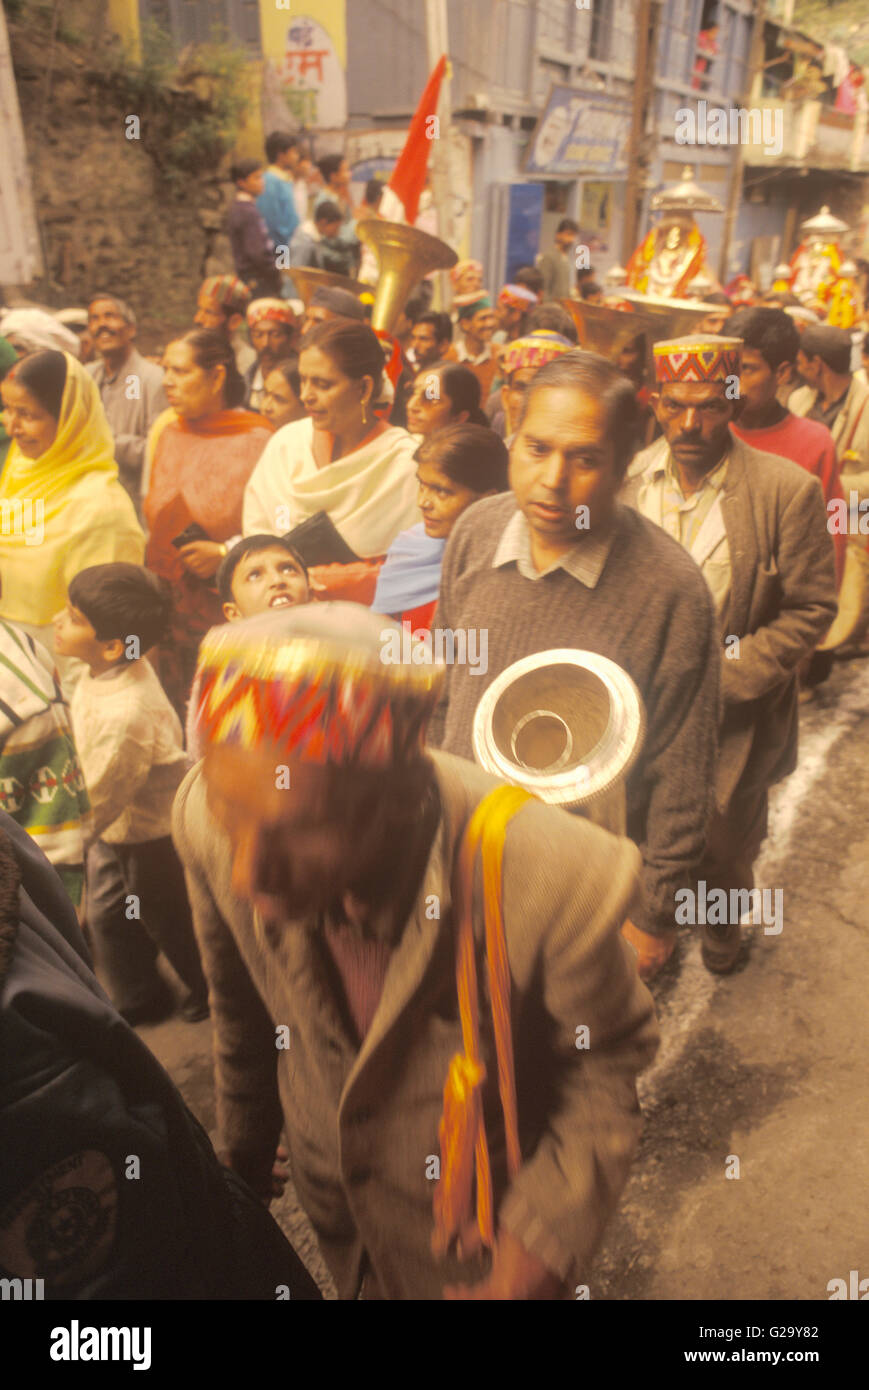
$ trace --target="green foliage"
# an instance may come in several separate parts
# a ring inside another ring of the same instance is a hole
[[[869,65],[869,15],[865,0],[797,0],[794,9],[792,25],[819,41],[837,44],[846,49],[850,60],[861,65]],[[780,19],[780,13],[774,10],[771,17]]]
[[[241,49],[224,42],[214,41],[195,49],[193,77],[195,83],[210,90],[201,112],[178,131],[172,142],[173,158],[182,169],[192,169],[216,163],[234,145],[238,135],[246,102],[248,55]]]
[[[131,110],[160,130],[160,139],[150,143],[150,150],[170,191],[181,194],[190,174],[215,167],[236,142],[246,101],[248,54],[216,32],[207,43],[189,46],[177,55],[171,35],[151,21],[142,28],[141,55],[137,60],[127,51],[115,49],[106,81],[124,96]]]

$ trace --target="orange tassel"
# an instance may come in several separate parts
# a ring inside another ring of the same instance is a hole
[[[480,1055],[478,986],[473,931],[473,896],[474,864],[478,846],[481,850],[487,965],[498,1068],[499,1089],[504,1117],[509,1175],[514,1177],[521,1163],[510,1015],[510,980],[503,921],[502,884],[503,850],[507,824],[531,795],[518,787],[500,786],[487,795],[475,810],[468,825],[457,858],[453,900],[457,931],[456,962],[457,992],[465,1053],[453,1057],[444,1090],[444,1108],[439,1128],[441,1174],[434,1200],[435,1229],[431,1246],[436,1254],[444,1254],[471,1218],[472,1180],[476,1177],[477,1224],[483,1243],[491,1249],[495,1238],[491,1165],[483,1120],[481,1088],[486,1074]]]

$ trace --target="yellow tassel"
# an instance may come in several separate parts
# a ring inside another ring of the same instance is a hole
[[[439,1128],[441,1175],[434,1201],[435,1230],[431,1248],[442,1255],[471,1218],[472,1172],[476,1177],[477,1224],[483,1243],[491,1249],[495,1236],[491,1168],[482,1110],[481,1088],[486,1075],[480,1055],[478,986],[473,931],[473,897],[474,865],[478,846],[481,850],[487,963],[498,1066],[499,1089],[504,1116],[509,1174],[515,1175],[521,1162],[510,1015],[510,980],[503,921],[502,884],[503,850],[507,825],[531,794],[517,787],[500,786],[483,799],[470,818],[457,858],[453,901],[457,927],[456,972],[459,1009],[465,1054],[453,1057],[444,1091],[444,1108]]]

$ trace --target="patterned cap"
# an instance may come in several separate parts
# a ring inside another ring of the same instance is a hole
[[[501,356],[501,372],[507,378],[517,371],[528,367],[538,368],[564,353],[575,349],[577,345],[551,330],[533,330],[532,332],[508,344]]]
[[[195,688],[194,741],[201,750],[210,745],[230,745],[251,750],[266,743],[275,745],[285,756],[307,762],[371,768],[393,766],[416,758],[422,750],[426,724],[439,699],[446,668],[431,662],[431,648],[412,642],[411,633],[351,602],[324,602],[268,613],[210,630],[201,643]]]
[[[694,383],[724,382],[740,374],[742,342],[739,338],[710,335],[694,335],[679,339],[656,342],[653,347],[657,382]]]
[[[253,301],[249,306],[247,312],[247,322],[250,327],[263,320],[272,320],[285,323],[292,326],[296,321],[295,313],[287,300],[272,298],[262,298]]]
[[[506,284],[499,293],[497,302],[499,306],[513,308],[526,312],[530,306],[536,306],[538,302],[537,295],[525,286],[514,284]]]
[[[200,292],[214,303],[234,313],[244,313],[251,298],[251,292],[248,286],[236,275],[225,274],[210,277],[201,284]]]

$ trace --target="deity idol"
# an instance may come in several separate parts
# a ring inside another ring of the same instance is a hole
[[[801,229],[803,240],[791,260],[791,292],[804,302],[810,300],[826,303],[830,300],[834,284],[839,277],[842,256],[837,237],[848,230],[847,224],[831,215],[829,207],[824,206],[818,215],[803,222]]]
[[[692,169],[686,168],[679,183],[664,190],[652,199],[651,208],[664,214],[660,222],[651,229],[632,255],[628,265],[628,286],[640,293],[658,297],[675,298],[688,297],[691,284],[698,276],[714,282],[706,263],[706,242],[697,225],[694,216],[695,211],[723,212],[721,203],[694,183]]]

